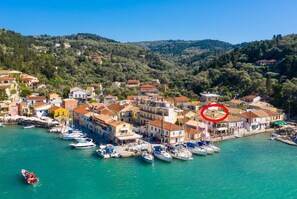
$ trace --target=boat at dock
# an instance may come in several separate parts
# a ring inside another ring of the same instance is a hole
[[[26,125],[22,128],[27,129],[34,128],[36,126],[34,125]]]
[[[207,154],[207,150],[204,148],[200,147],[196,144],[192,142],[187,142],[185,143],[187,147],[193,154],[197,155],[206,156]]]
[[[2,123],[0,123],[0,127],[4,127],[6,126]]]
[[[154,151],[154,156],[159,159],[167,162],[172,162],[172,157],[163,147],[159,146],[155,146],[153,147]]]
[[[174,144],[176,145],[172,145],[169,147],[171,152],[172,157],[177,159],[184,160],[193,160],[192,155],[192,153],[185,148],[184,147],[183,145],[179,144]]]
[[[31,185],[39,182],[39,180],[36,175],[32,172],[30,172],[24,169],[22,169],[21,172],[22,175],[29,185],[30,183]]]
[[[102,145],[101,144],[100,149],[96,150],[96,151],[98,155],[99,156],[103,158],[118,158],[122,156],[116,151],[116,150],[114,146],[110,144],[106,144],[108,145]]]
[[[89,138],[80,138],[76,139],[76,141],[78,143],[73,143],[68,146],[78,149],[90,149],[96,147],[96,145],[97,144],[93,143],[93,140]]]
[[[142,156],[142,160],[148,163],[151,163],[151,165],[154,161],[154,156],[151,154],[146,150],[145,149],[142,153],[141,158]]]
[[[72,140],[86,136],[86,135],[81,132],[83,131],[75,130],[69,130],[68,133],[62,133],[61,138],[65,140]]]
[[[213,147],[209,145],[208,145],[203,141],[199,141],[201,142],[197,142],[198,146],[202,148],[203,149],[205,149],[208,155],[211,155],[215,153],[213,152],[215,152]]]

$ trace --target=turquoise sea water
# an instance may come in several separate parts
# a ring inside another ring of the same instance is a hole
[[[45,198],[65,199],[136,198],[269,198],[297,198],[297,148],[274,141],[267,140],[269,133],[240,139],[232,140],[221,143],[221,153],[205,157],[194,156],[194,161],[186,162],[176,160],[172,163],[166,163],[156,160],[154,166],[143,163],[139,157],[126,159],[112,159],[104,160],[97,157],[93,150],[85,151],[70,149],[68,145],[72,142],[60,140],[59,135],[50,133],[43,129],[23,129],[17,125],[0,129],[0,199]],[[22,168],[34,171],[40,178],[40,183],[34,186],[27,185],[20,174]]]

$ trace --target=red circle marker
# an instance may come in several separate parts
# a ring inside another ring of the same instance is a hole
[[[228,117],[229,113],[228,109],[226,109],[228,108],[220,104],[210,104],[204,107],[203,108],[200,112],[201,115],[203,119],[207,120],[205,121],[214,122],[218,122],[222,121]],[[213,119],[209,118],[204,115],[204,111],[209,108],[211,107],[218,107],[224,109],[226,113],[224,117],[217,119]]]

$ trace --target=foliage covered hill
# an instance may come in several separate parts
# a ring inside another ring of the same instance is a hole
[[[240,96],[252,93],[258,94],[276,106],[287,110],[288,112],[290,108],[293,113],[297,113],[297,35],[289,35],[282,37],[281,35],[277,35],[271,40],[260,41],[252,42],[245,46],[237,48],[232,51],[218,57],[211,62],[202,64],[201,67],[197,68],[192,71],[194,76],[196,77],[194,84],[200,86],[194,86],[192,89],[199,91],[206,89],[219,90],[224,92],[226,98],[231,98],[236,95]],[[271,66],[256,66],[253,64],[257,61],[262,59],[274,59],[278,61],[278,64]]]
[[[165,58],[172,60],[180,65],[190,67],[199,65],[202,62],[211,60],[215,57],[220,55],[227,51],[231,50],[234,46],[229,43],[221,41],[208,39],[206,40],[193,41],[177,40],[168,40],[140,42],[135,42],[130,44],[146,48],[161,55]]]
[[[142,81],[148,81],[154,78],[160,79],[161,83],[166,83],[175,84],[175,80],[186,75],[186,70],[171,62],[165,60],[158,55],[146,49],[139,47],[121,43],[92,34],[81,34],[58,37],[52,37],[47,35],[26,37],[14,32],[1,29],[0,34],[0,66],[5,69],[14,69],[34,75],[40,78],[43,83],[51,85],[53,89],[59,90],[61,86],[68,87],[76,85],[85,86],[91,83],[102,83],[106,86],[110,85],[112,81],[121,81],[125,82],[129,79],[138,79]],[[68,48],[64,44],[68,43],[72,46]],[[56,44],[62,44],[58,47]]]

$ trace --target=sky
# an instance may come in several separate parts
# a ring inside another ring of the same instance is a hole
[[[37,35],[41,34],[56,35],[63,35],[79,33],[92,33],[122,42],[144,41],[178,39],[189,40],[216,39],[236,44],[238,43],[272,38],[273,35],[278,34],[287,35],[285,34],[297,33],[297,0],[70,0],[0,0],[0,27],[27,35]]]

